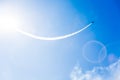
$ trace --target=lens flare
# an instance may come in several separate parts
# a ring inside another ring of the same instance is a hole
[[[105,46],[103,46],[105,45],[100,42],[95,40],[91,40],[93,41],[88,41],[83,47],[82,52],[83,56],[88,62],[93,63],[98,63],[102,62],[105,58],[107,54],[107,51]]]

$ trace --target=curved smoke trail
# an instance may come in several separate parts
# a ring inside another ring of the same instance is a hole
[[[58,40],[63,39],[74,36],[75,35],[81,32],[93,24],[95,22],[92,22],[88,24],[88,25],[77,31],[66,35],[55,37],[43,37],[39,36],[26,32],[19,29],[17,29],[17,33],[18,32],[29,37],[40,40],[49,40],[47,41],[52,40]]]

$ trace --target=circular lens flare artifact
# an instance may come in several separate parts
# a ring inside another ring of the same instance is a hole
[[[85,59],[86,60],[91,63],[98,63],[102,62],[105,58],[107,54],[107,51],[105,45],[98,41],[94,40],[90,41],[89,41],[83,46],[82,53],[82,54]]]

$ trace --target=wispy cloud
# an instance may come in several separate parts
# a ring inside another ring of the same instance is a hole
[[[70,76],[71,78],[71,80],[120,80],[120,58],[118,61],[112,64],[107,67],[96,67],[92,70],[84,72],[83,71],[78,65],[74,67],[73,71],[72,71]]]

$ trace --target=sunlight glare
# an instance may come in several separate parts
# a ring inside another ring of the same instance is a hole
[[[1,15],[0,13],[0,33],[5,34],[13,33],[16,32],[16,29],[18,26],[19,21],[17,19],[14,15],[6,14]]]

